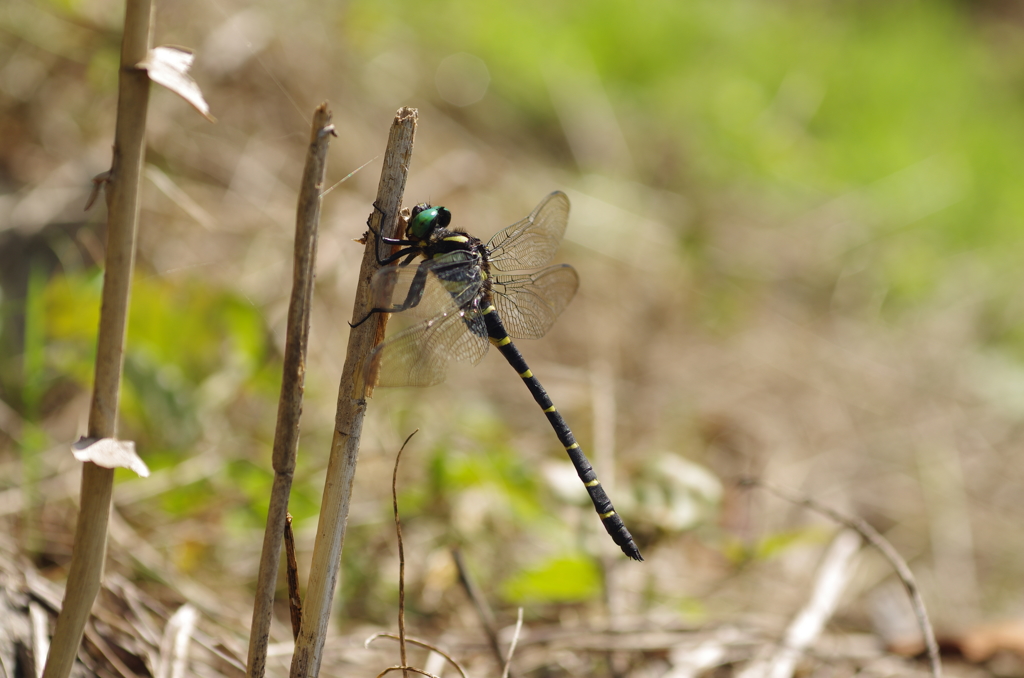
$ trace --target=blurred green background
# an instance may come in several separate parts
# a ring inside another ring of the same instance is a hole
[[[581,292],[547,339],[520,346],[587,450],[649,562],[623,563],[595,520],[545,421],[503,362],[495,355],[428,391],[379,391],[371,403],[343,566],[339,624],[386,623],[398,598],[389,493],[393,456],[409,431],[420,428],[402,462],[400,489],[414,613],[450,625],[462,604],[447,549],[458,544],[501,606],[529,602],[528,615],[555,619],[567,609],[601,610],[607,581],[624,591],[612,609],[702,621],[754,610],[780,615],[797,601],[831,528],[817,518],[736,486],[739,477],[761,476],[863,517],[891,538],[919,573],[941,629],[1018,611],[1024,560],[1016,537],[1024,472],[1024,315],[1019,296],[1024,229],[1024,10],[1012,2],[696,0],[689,2],[492,3],[385,1],[274,4],[221,1],[158,4],[155,42],[196,48],[194,74],[219,121],[211,126],[173,95],[154,86],[138,262],[125,368],[121,436],[135,440],[155,478],[123,478],[114,504],[135,536],[153,548],[119,559],[138,578],[192,577],[244,610],[254,579],[271,475],[269,465],[291,263],[291,227],[311,111],[330,100],[338,133],[329,157],[331,184],[370,162],[325,197],[300,460],[291,506],[308,568],[360,248],[354,244],[370,211],[390,121],[398,106],[418,107],[420,123],[406,201],[445,204],[465,229],[484,237],[522,217],[550,190],[566,190],[575,210],[559,257],[581,271]],[[2,517],[27,551],[58,574],[67,563],[78,472],[65,445],[82,432],[88,406],[103,251],[103,207],[82,212],[92,177],[108,168],[113,126],[121,7],[105,0],[56,1],[0,5],[0,492],[9,492]],[[888,568],[869,558],[855,589],[864,595],[886,584]],[[851,623],[870,626],[870,595],[848,606]]]

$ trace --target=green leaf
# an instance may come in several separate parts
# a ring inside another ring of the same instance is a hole
[[[502,597],[511,604],[532,603],[559,603],[580,602],[592,599],[601,593],[601,577],[600,572],[594,561],[588,558],[560,556],[548,560],[539,565],[519,573],[503,582],[501,586]]]

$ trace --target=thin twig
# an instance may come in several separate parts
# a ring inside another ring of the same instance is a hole
[[[137,66],[147,58],[151,37],[152,0],[127,0],[120,60],[118,98],[113,155],[107,192],[108,218],[105,271],[97,346],[94,386],[88,425],[88,437],[109,438],[115,435],[125,339],[138,222],[140,186],[145,154],[145,134],[150,82],[147,71]],[[43,678],[67,678],[72,670],[92,606],[99,591],[104,565],[115,470],[87,462],[82,465],[81,502],[64,602],[57,620]]]
[[[372,158],[330,186],[322,191],[321,197],[324,197],[350,178],[380,157],[380,154]]]
[[[293,635],[293,640],[297,639],[301,627],[302,605],[298,579],[298,569],[294,533],[292,527],[292,517],[290,512],[287,516],[284,537],[285,541],[286,567],[289,597],[289,605],[290,617]]]
[[[519,639],[523,623],[523,608],[519,606],[517,614],[517,621],[512,638],[506,660],[505,660],[502,674],[502,678],[509,678],[512,659]]]
[[[386,669],[377,675],[377,678],[381,678],[390,672],[400,670],[404,672],[409,671],[423,675],[429,678],[439,678],[438,676],[429,673],[424,670],[414,667],[401,665],[403,666],[394,666]]]
[[[829,518],[853,530],[874,547],[889,561],[907,592],[926,645],[933,677],[941,678],[942,670],[938,644],[917,584],[912,572],[906,562],[898,552],[882,535],[863,519],[847,516],[809,497],[799,497],[757,479],[743,479],[741,484],[765,489],[780,498],[791,503],[804,506]]]
[[[337,581],[358,455],[358,450],[366,404],[366,388],[362,377],[367,358],[373,347],[383,339],[388,314],[376,314],[375,318],[351,330],[339,390],[336,419],[304,607],[303,619],[290,670],[290,678],[310,678],[318,675]],[[403,108],[398,111],[392,126],[371,222],[378,232],[387,236],[394,235],[410,163],[418,114],[415,109]],[[357,286],[352,319],[358,322],[371,307],[370,283],[378,268],[375,238],[367,238]]]
[[[449,655],[430,643],[416,639],[407,637],[406,642],[432,651],[446,659],[460,674],[463,678],[467,678],[467,675],[460,665]],[[364,646],[368,647],[368,645],[378,638],[385,638],[395,640],[401,640],[395,634],[380,633],[371,636],[364,642]]]
[[[807,649],[817,640],[834,611],[852,575],[854,559],[864,541],[857,532],[843,528],[833,540],[817,570],[811,594],[806,604],[790,623],[780,644],[774,648],[767,647],[763,653],[738,673],[738,678],[792,678],[798,661]]]
[[[90,623],[84,632],[85,639],[94,646],[103,659],[107,661],[114,670],[124,678],[141,678],[126,665],[121,659],[120,655],[111,647],[106,638],[95,629],[94,625]]]
[[[187,672],[189,648],[198,616],[196,609],[190,604],[186,603],[173,614],[166,624],[160,646],[160,660],[155,674],[156,678],[182,678]]]
[[[400,517],[398,508],[397,491],[397,477],[401,456],[406,446],[419,429],[415,429],[406,439],[397,453],[393,472],[392,487],[393,507],[399,556],[399,602],[398,621],[400,644],[400,658],[402,667],[407,665],[407,658],[405,636],[405,568],[404,545],[402,537]]]
[[[451,552],[459,574],[460,583],[462,584],[475,608],[493,654],[499,666],[505,666],[505,656],[501,649],[494,615],[484,595],[474,581],[459,549],[454,548]]]
[[[325,179],[329,141],[334,132],[329,108],[325,102],[315,110],[298,202],[293,260],[293,282],[288,314],[282,380],[272,459],[274,475],[257,583],[248,649],[247,676],[251,678],[263,678],[265,671],[274,600],[289,498],[296,461],[312,300],[321,204],[321,193]]]
[[[28,605],[31,628],[31,641],[33,664],[31,675],[36,678],[41,678],[44,662],[49,649],[48,616],[42,605],[31,599]]]

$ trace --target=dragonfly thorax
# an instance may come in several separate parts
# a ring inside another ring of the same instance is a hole
[[[454,252],[468,252],[475,256],[478,265],[484,272],[484,280],[489,276],[486,248],[481,240],[457,228],[447,228],[451,221],[451,212],[443,206],[432,206],[426,203],[421,203],[412,208],[410,217],[406,230],[408,239],[419,241],[414,247],[419,249],[422,256],[427,259],[433,259]]]

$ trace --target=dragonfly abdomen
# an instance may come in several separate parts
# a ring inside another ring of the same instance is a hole
[[[559,440],[565,449],[587,491],[602,522],[610,536],[626,555],[635,560],[642,561],[642,557],[632,537],[601,484],[589,461],[576,441],[571,430],[539,381],[532,373],[525,360],[508,335],[493,305],[484,308],[483,315],[490,342],[496,347],[520,376],[547,417]]]

